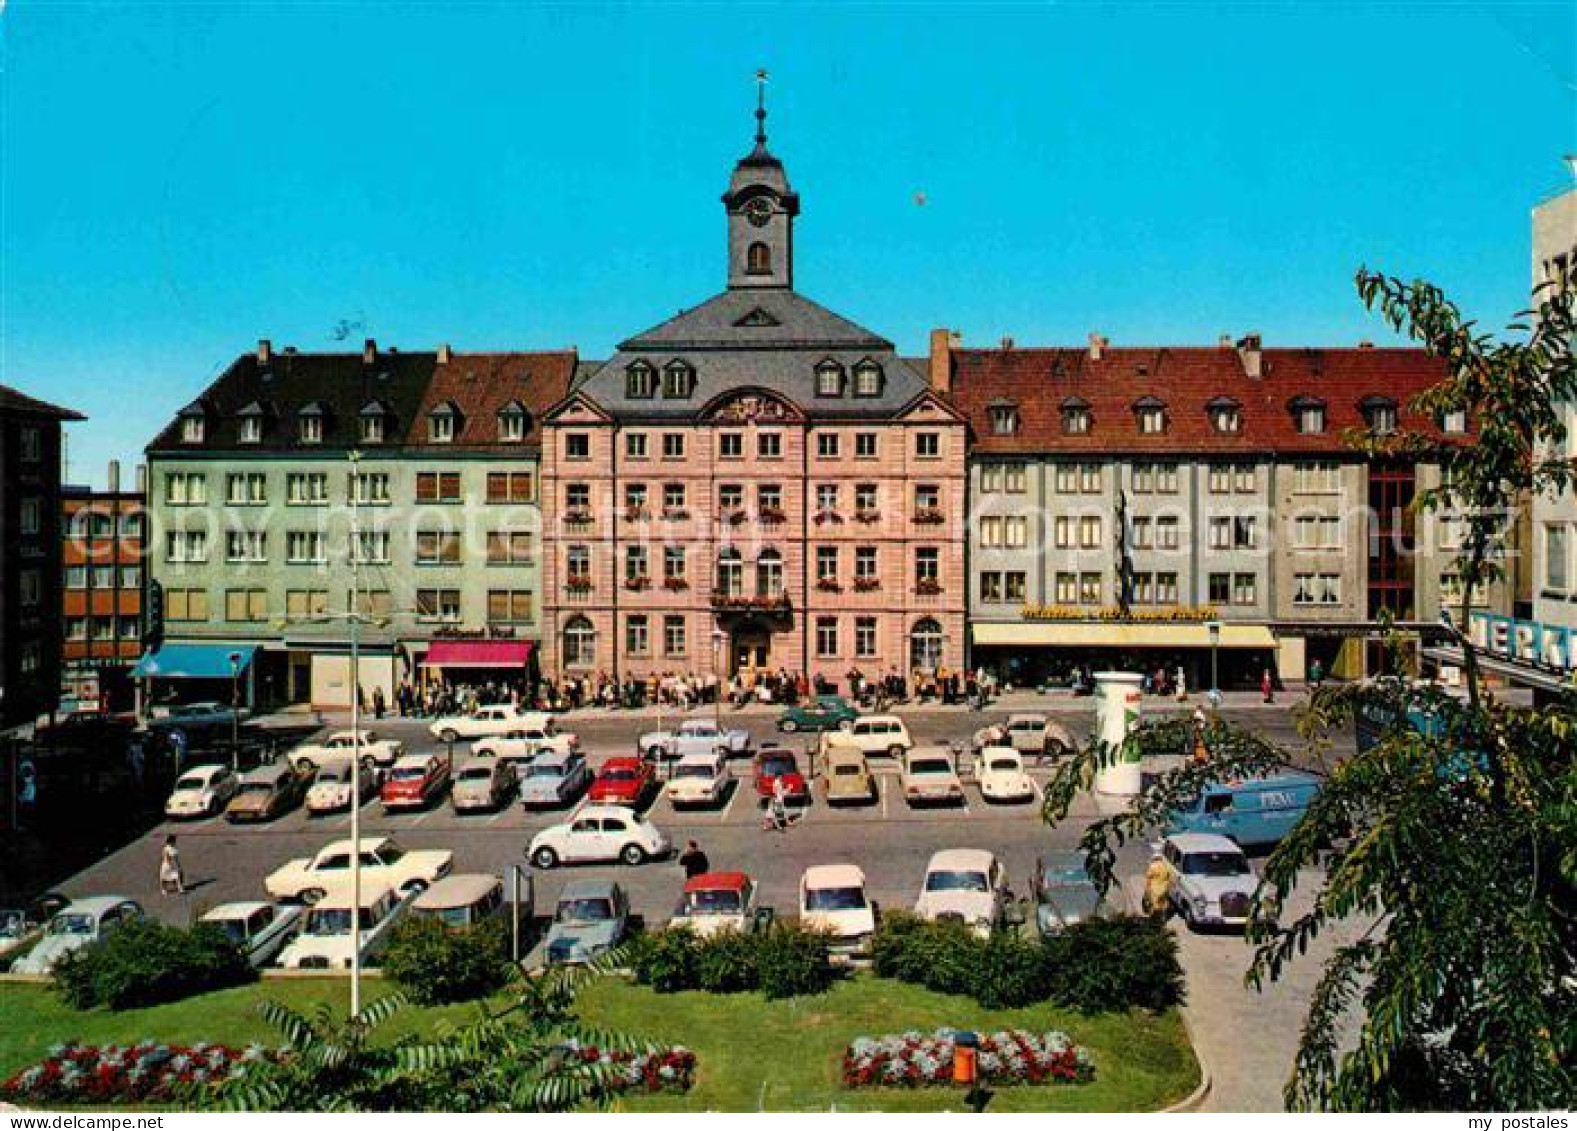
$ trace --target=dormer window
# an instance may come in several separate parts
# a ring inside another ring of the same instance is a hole
[[[458,430],[458,413],[453,403],[445,402],[433,408],[429,415],[429,441],[436,444],[453,443]]]
[[[1372,394],[1361,401],[1360,406],[1369,428],[1374,434],[1383,436],[1392,434],[1396,431],[1398,423],[1397,403],[1390,398]]]
[[[183,417],[181,423],[181,437],[183,442],[195,444],[202,443],[205,437],[205,420],[201,414],[190,414]]]
[[[694,370],[688,363],[676,359],[665,366],[663,372],[663,395],[665,399],[687,399],[692,395],[694,384]]]
[[[632,399],[649,399],[655,396],[657,385],[657,371],[647,362],[639,360],[627,366],[627,396]]]
[[[1443,433],[1455,435],[1465,434],[1467,430],[1467,415],[1465,410],[1455,409],[1442,413],[1440,419],[1440,428]]]
[[[875,397],[881,395],[883,378],[881,366],[873,360],[867,359],[858,363],[854,368],[854,387],[855,395],[861,397]]]
[[[1166,403],[1158,398],[1146,396],[1134,403],[1134,410],[1139,432],[1145,435],[1160,435],[1165,433],[1167,429]]]
[[[359,429],[360,441],[365,444],[378,444],[384,442],[386,433],[386,410],[382,404],[375,401],[364,407],[359,414]]]
[[[1289,403],[1289,409],[1293,416],[1299,434],[1312,435],[1324,433],[1326,429],[1326,403],[1319,398],[1305,395],[1296,397]]]
[[[1015,435],[1019,428],[1019,413],[1015,402],[999,398],[988,405],[992,433],[996,435]]]
[[[749,245],[747,252],[746,272],[750,275],[771,275],[773,270],[770,247],[762,242],[755,242]]]
[[[526,437],[527,415],[521,403],[512,401],[501,409],[498,414],[498,437],[501,442],[522,442]]]
[[[298,416],[298,440],[304,444],[320,444],[323,439],[324,428],[322,406],[315,402],[302,408]]]
[[[239,442],[245,444],[256,444],[261,442],[263,435],[263,422],[264,410],[260,404],[253,402],[238,412]]]
[[[816,385],[817,395],[823,397],[838,397],[843,395],[845,372],[843,366],[834,360],[828,359],[820,363],[816,369]]]
[[[1241,430],[1241,407],[1237,401],[1226,397],[1216,397],[1206,404],[1206,408],[1212,428],[1217,434],[1238,434]]]
[[[1084,435],[1090,433],[1091,423],[1090,405],[1081,398],[1071,397],[1064,400],[1061,407],[1062,425],[1063,433],[1067,435]]]

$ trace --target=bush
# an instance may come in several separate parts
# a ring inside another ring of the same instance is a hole
[[[79,1010],[102,1005],[112,1010],[124,1010],[179,1000],[189,996],[249,982],[257,978],[244,953],[217,927],[207,923],[183,930],[145,919],[128,921],[103,940],[64,955],[52,970],[54,988],[66,1002]]]
[[[954,921],[930,922],[910,912],[891,912],[884,916],[872,944],[873,966],[877,974],[925,987],[939,993],[973,996],[983,942],[964,924]]]
[[[432,918],[405,921],[396,930],[380,962],[383,972],[417,1005],[433,1005],[473,999],[492,993],[507,981],[510,965],[503,926],[494,920],[466,928],[451,928]]]
[[[834,973],[829,958],[829,940],[826,934],[795,924],[775,922],[757,936],[756,957],[760,988],[769,1000],[824,992],[832,984]]]
[[[1017,1008],[1045,1001],[1052,996],[1053,976],[1051,968],[1052,953],[1040,940],[1027,939],[1011,933],[997,932],[986,940],[978,940],[977,965],[974,972],[973,998],[983,1007],[989,1009]]]
[[[1061,1004],[1088,1013],[1123,1010],[1134,1007],[1158,1011],[1183,1003],[1186,988],[1175,938],[1161,922],[1148,916],[1124,915],[1106,919],[1094,919],[1077,924],[1045,944],[1051,953],[1052,996]]]
[[[681,926],[664,928],[636,935],[629,944],[627,961],[638,984],[649,986],[661,993],[677,992],[697,988],[699,984],[698,961],[705,942],[689,929]]]
[[[697,955],[697,976],[699,988],[714,993],[732,993],[752,990],[760,986],[759,948],[761,935],[727,929],[714,934],[699,947]]]

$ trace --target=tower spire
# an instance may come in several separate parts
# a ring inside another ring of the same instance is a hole
[[[755,113],[757,124],[755,140],[758,149],[765,149],[767,138],[765,128],[766,111],[764,105],[764,94],[765,86],[769,76],[765,69],[758,69],[755,76],[758,89],[758,104]]]

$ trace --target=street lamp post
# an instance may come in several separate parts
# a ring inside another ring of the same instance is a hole
[[[1210,699],[1213,705],[1220,702],[1218,676],[1218,650],[1221,633],[1221,623],[1215,620],[1207,622],[1211,653],[1211,682]]]
[[[721,734],[721,702],[723,691],[723,685],[721,677],[721,660],[722,648],[726,637],[724,632],[719,628],[714,628],[712,633],[713,649],[714,697],[714,723],[717,730]]]
[[[232,679],[232,694],[231,698],[232,718],[231,734],[232,744],[232,769],[239,772],[239,680],[241,655],[237,652],[230,652],[228,656]]]

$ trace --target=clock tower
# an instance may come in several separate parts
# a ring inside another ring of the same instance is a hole
[[[732,173],[729,189],[722,198],[728,217],[728,288],[792,288],[793,222],[799,211],[799,196],[790,188],[782,162],[767,149],[764,100],[765,72],[758,72],[757,126],[753,151],[737,163]]]

